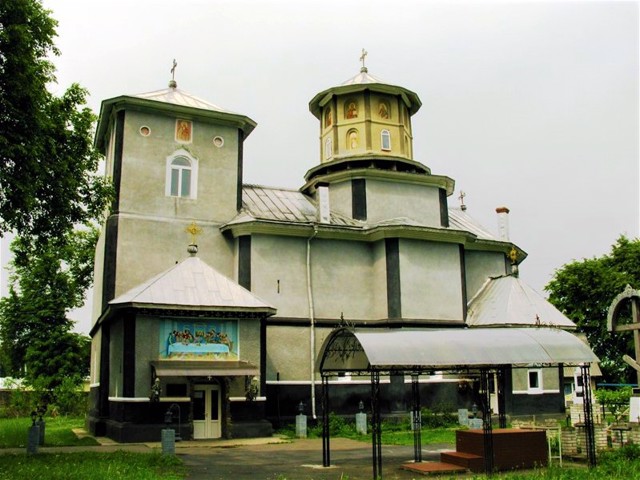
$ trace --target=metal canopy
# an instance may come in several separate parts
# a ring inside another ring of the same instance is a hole
[[[502,328],[427,330],[406,329],[392,330],[355,329],[341,328],[331,333],[324,342],[319,354],[317,368],[322,373],[353,371],[416,371],[432,369],[449,370],[472,368],[490,368],[503,365],[519,366],[534,365],[576,365],[600,361],[589,347],[573,334],[555,328]]]

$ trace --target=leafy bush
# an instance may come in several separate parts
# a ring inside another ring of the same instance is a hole
[[[436,405],[431,409],[425,407],[421,409],[421,425],[427,428],[437,428],[453,426],[457,425],[457,417],[452,413],[454,410],[453,405],[441,403]]]
[[[632,387],[624,387],[619,389],[614,390],[600,389],[595,391],[595,396],[599,403],[604,406],[606,410],[613,416],[616,422],[620,421],[626,409],[629,405],[629,400],[632,394]]]

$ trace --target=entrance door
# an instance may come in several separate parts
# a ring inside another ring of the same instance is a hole
[[[220,411],[220,389],[219,385],[195,385],[193,393],[193,415],[194,439],[217,438],[221,438]]]

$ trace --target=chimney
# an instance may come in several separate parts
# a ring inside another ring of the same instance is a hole
[[[498,215],[498,235],[499,239],[505,241],[509,241],[509,226],[508,215],[510,210],[505,206],[496,208],[496,212]]]
[[[329,189],[328,184],[318,184],[317,189],[318,194],[319,214],[319,219],[320,223],[330,223],[330,212]]]

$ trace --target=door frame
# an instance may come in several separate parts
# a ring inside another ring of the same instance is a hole
[[[197,420],[193,417],[193,439],[213,439],[222,437],[223,412],[222,403],[222,385],[215,383],[193,383],[191,400],[193,409],[195,406],[194,404],[196,392],[204,392],[204,402],[205,420]],[[217,412],[213,415],[211,410],[214,405],[214,395],[217,395]],[[217,417],[215,419],[210,417]]]

